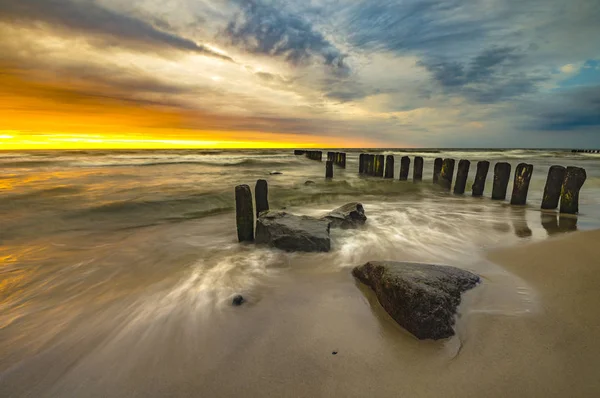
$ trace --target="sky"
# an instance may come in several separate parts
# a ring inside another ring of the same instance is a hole
[[[482,147],[600,148],[600,0],[100,0],[0,0],[0,149],[234,147]]]

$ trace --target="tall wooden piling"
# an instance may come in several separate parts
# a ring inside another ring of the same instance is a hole
[[[494,170],[494,177],[492,195],[492,200],[504,200],[506,197],[506,193],[510,176],[511,168],[511,164],[504,162],[496,163]]]
[[[325,177],[328,179],[332,179],[333,177],[333,162],[332,160],[328,160],[326,163],[326,170]]]
[[[441,158],[437,158],[434,160],[433,177],[433,183],[438,183],[441,169],[442,167],[443,159]]]
[[[400,167],[399,180],[403,180],[403,181],[408,179],[408,177],[410,166],[410,159],[408,156],[404,156],[401,158]]]
[[[413,173],[413,182],[423,181],[422,180],[423,172],[423,168],[424,162],[422,157],[418,156],[416,156],[414,160]]]
[[[565,177],[566,169],[565,167],[558,165],[554,165],[550,167],[547,178],[544,190],[541,207],[543,209],[549,210],[553,210],[557,208],[559,204],[560,197],[562,185]]]
[[[327,154],[327,161],[333,161],[334,159],[335,153],[330,151],[328,151]]]
[[[579,192],[587,177],[585,169],[577,167],[567,167],[561,191],[560,204],[560,213],[574,214],[578,213]]]
[[[267,181],[263,179],[259,179],[256,183],[255,188],[256,217],[258,218],[261,212],[269,210],[268,195],[268,185]]]
[[[341,167],[345,169],[346,167],[346,153],[342,153],[341,162]]]
[[[469,171],[470,167],[470,161],[461,159],[458,164],[457,174],[454,189],[454,194],[460,195],[464,194]]]
[[[487,176],[489,170],[490,162],[488,161],[479,161],[477,164],[477,169],[475,178],[474,182],[472,186],[472,196],[477,197],[483,196],[483,193],[485,188],[485,184]]]
[[[454,174],[455,160],[453,159],[447,158],[443,160],[442,165],[439,176],[439,184],[445,189],[450,190],[452,184],[453,172]]]
[[[385,178],[389,179],[393,179],[394,177],[394,156],[392,155],[387,155],[386,157],[385,174]]]
[[[511,205],[525,205],[526,203],[529,186],[533,171],[533,165],[524,163],[519,163],[515,170],[513,189],[511,197]]]
[[[381,154],[382,155],[376,155],[376,165],[375,176],[379,177],[383,177],[384,175],[385,160],[385,156]]]
[[[254,240],[254,214],[252,200],[252,194],[249,186],[244,184],[245,185],[239,185],[235,187],[236,215],[236,221],[238,238],[239,242],[248,242]]]
[[[364,172],[364,166],[365,158],[365,154],[361,153],[359,156],[359,174],[363,174]]]

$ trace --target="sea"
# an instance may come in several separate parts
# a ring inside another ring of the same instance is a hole
[[[297,278],[316,281],[324,274],[350,275],[351,267],[373,260],[413,261],[458,266],[492,280],[472,311],[518,316],[539,310],[534,288],[485,259],[488,251],[600,227],[600,154],[573,153],[569,150],[489,149],[339,149],[328,149],[347,153],[346,169],[335,166],[333,179],[325,180],[325,163],[294,155],[293,150],[107,150],[0,152],[0,397],[168,396],[164,392],[227,368],[236,361],[226,339],[235,339],[246,327],[235,320],[237,313],[275,300],[285,304],[284,286],[292,286]],[[350,201],[363,203],[368,220],[364,228],[356,230],[332,230],[331,253],[289,253],[236,240],[234,187],[246,183],[253,189],[258,178],[268,180],[270,207],[296,214],[319,216]],[[551,165],[574,166],[585,168],[588,177],[580,193],[578,216],[539,210],[548,170]],[[510,162],[513,174],[518,163],[531,163],[534,168],[526,206],[510,206],[512,175],[506,201],[490,200],[494,163]],[[471,160],[466,195],[455,195],[432,184],[433,164],[436,157]],[[394,155],[397,163],[394,180],[358,174],[358,157],[361,152]],[[398,181],[400,156],[424,157],[423,182],[412,182],[412,163],[408,181]],[[483,198],[473,198],[470,194],[477,160],[491,161]],[[232,308],[231,299],[241,293],[247,301],[242,307]],[[214,396],[201,389],[209,380],[194,384],[199,396]]]

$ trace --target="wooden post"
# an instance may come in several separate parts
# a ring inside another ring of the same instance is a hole
[[[470,161],[468,160],[461,159],[458,164],[458,168],[457,173],[456,180],[454,188],[454,194],[460,195],[464,194],[469,171],[470,167]]]
[[[416,156],[414,160],[413,177],[413,182],[417,182],[422,180],[423,173],[423,169],[424,161],[422,157],[418,156]]]
[[[259,179],[256,183],[255,190],[256,214],[257,219],[262,211],[269,210],[268,197],[268,186],[267,181],[263,179]]]
[[[553,210],[557,208],[559,204],[560,195],[563,182],[565,177],[566,169],[565,167],[558,165],[552,165],[549,170],[544,190],[541,207],[542,209]]]
[[[326,171],[325,176],[328,180],[329,179],[333,178],[333,162],[332,160],[328,160],[326,163]]]
[[[513,189],[511,197],[511,205],[525,205],[527,200],[528,190],[533,171],[533,165],[524,163],[517,164],[515,171]]]
[[[384,175],[385,159],[384,155],[376,155],[377,161],[376,176],[379,177],[383,177]]]
[[[394,177],[394,156],[392,155],[387,155],[386,157],[385,174],[385,178],[389,179],[393,179]]]
[[[328,151],[327,154],[327,160],[329,161],[334,159],[334,152],[332,152]]]
[[[577,167],[567,167],[561,191],[560,208],[560,213],[574,214],[578,213],[578,208],[579,192],[587,177],[585,169]]]
[[[450,190],[452,184],[453,172],[454,174],[455,160],[453,159],[447,158],[442,161],[442,167],[440,171],[439,180],[439,184],[445,189]]]
[[[365,154],[361,153],[359,156],[359,174],[363,174],[364,172]]]
[[[490,162],[488,161],[479,161],[477,164],[477,168],[475,180],[472,186],[472,196],[479,197],[483,196],[483,193],[485,188],[485,184],[487,176],[489,170]]]
[[[491,200],[504,200],[506,197],[506,193],[510,176],[511,168],[511,164],[504,162],[496,163],[494,170],[494,178],[492,195]]]
[[[235,187],[236,215],[237,233],[239,242],[254,241],[254,214],[252,200],[252,194],[249,186],[244,184],[245,185],[239,185]]]
[[[410,159],[408,156],[404,156],[401,158],[400,167],[399,180],[403,180],[403,181],[408,179],[408,177],[410,166]]]
[[[373,169],[373,155],[369,154],[366,154],[365,157],[365,174],[370,175],[372,175]]]
[[[342,153],[342,162],[341,167],[345,169],[346,167],[346,153]]]
[[[440,172],[442,167],[443,159],[441,158],[437,158],[434,160],[433,179],[433,183],[438,183],[439,179]]]

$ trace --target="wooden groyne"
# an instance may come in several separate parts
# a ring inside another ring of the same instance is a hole
[[[543,195],[541,208],[547,210],[555,210],[560,205],[560,213],[577,214],[579,193],[586,179],[586,174],[584,169],[577,167],[565,167],[555,165],[550,168]],[[359,157],[359,174],[377,177],[394,178],[394,155],[385,155],[385,174],[384,170],[384,155],[361,153]],[[530,181],[533,174],[533,164],[519,163],[516,168],[514,175],[510,205],[526,205]],[[506,200],[512,167],[508,162],[497,162],[494,166],[493,184],[492,188],[491,199],[496,200]],[[455,166],[455,160],[450,158],[438,158],[434,160],[432,181],[450,192],[452,186]],[[471,188],[473,197],[480,197],[484,195],[485,186],[490,167],[490,161],[478,161],[474,181]],[[454,194],[461,195],[465,193],[471,162],[462,158],[458,163],[458,169],[454,183]],[[422,180],[424,162],[422,157],[416,156],[414,160],[413,182],[418,182]],[[410,164],[409,156],[402,156],[400,163],[399,180],[408,180]]]
[[[346,168],[346,153],[342,152],[327,152],[327,161],[331,161],[336,165],[343,168]]]
[[[568,214],[578,214],[579,193],[587,177],[584,168],[553,165],[549,170],[543,194],[541,208],[545,210],[555,210],[560,206],[560,212]],[[456,161],[452,159],[434,158],[432,182],[449,191],[454,186],[454,194],[461,195],[465,193],[471,162],[465,159],[460,159],[458,163],[456,178],[453,186],[453,178]],[[395,160],[393,155],[360,153],[358,160],[358,172],[362,175],[393,179],[395,174]],[[512,192],[510,201],[511,205],[526,205],[530,182],[534,169],[533,165],[521,163],[516,166],[514,174]],[[508,162],[497,162],[494,166],[493,182],[492,186],[491,199],[501,201],[506,199],[512,167]],[[484,197],[485,186],[490,167],[490,161],[477,161],[476,174],[471,188],[473,197]],[[329,151],[327,155],[325,177],[329,179],[333,178],[334,164],[346,169],[346,153]],[[422,182],[424,161],[421,156],[415,156],[413,164],[413,182]],[[399,180],[404,181],[409,179],[411,160],[409,156],[402,156],[400,160]],[[304,155],[311,159],[322,161],[322,151],[294,150],[295,155]],[[573,149],[571,153],[600,153],[600,150],[585,150]]]

